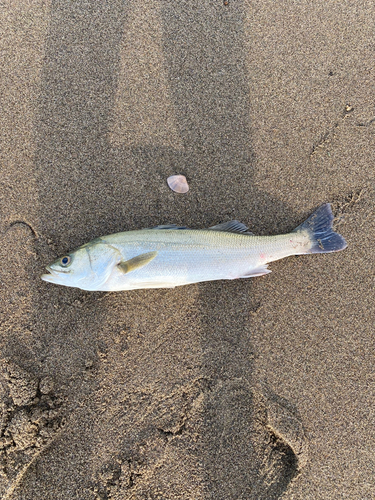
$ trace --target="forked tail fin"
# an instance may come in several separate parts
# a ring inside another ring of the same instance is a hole
[[[344,238],[333,230],[332,226],[333,216],[330,204],[327,203],[318,208],[308,219],[294,230],[294,232],[303,231],[308,231],[312,244],[312,245],[308,253],[327,253],[339,251],[346,248],[347,244]]]

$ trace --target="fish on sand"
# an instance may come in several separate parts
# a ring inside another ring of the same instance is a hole
[[[303,223],[290,233],[273,236],[257,236],[251,233],[245,225],[237,221],[226,222],[206,229],[191,229],[174,225],[158,226],[153,228],[123,232],[97,238],[55,261],[47,267],[48,273],[41,276],[43,280],[51,283],[93,291],[115,291],[148,288],[171,288],[182,285],[207,281],[255,277],[264,275],[271,272],[268,268],[268,263],[293,255],[337,252],[347,247],[346,240],[332,229],[333,215],[329,204],[323,204]]]

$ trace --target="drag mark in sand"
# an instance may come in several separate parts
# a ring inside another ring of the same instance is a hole
[[[16,220],[12,222],[9,225],[8,229],[12,228],[14,226],[18,225],[22,225],[28,227],[35,238],[38,238],[38,235],[36,231],[31,224],[23,220]],[[6,229],[5,234],[7,231]]]
[[[366,190],[365,188],[361,188],[353,191],[347,195],[340,198],[333,202],[332,203],[334,209],[335,217],[333,221],[336,226],[342,223],[346,215],[352,213],[354,206],[358,204],[362,199],[363,194]]]
[[[312,157],[322,150],[336,135],[336,131],[341,125],[344,121],[354,109],[350,104],[347,104],[341,114],[339,118],[330,129],[323,134],[320,139],[317,143],[313,145],[310,155]]]
[[[48,450],[53,443],[54,443],[56,438],[62,433],[62,428],[57,435],[55,435],[53,440],[48,443],[36,453],[34,454],[29,462],[25,464],[15,479],[11,484],[9,488],[6,492],[2,500],[9,500],[12,498],[13,494],[16,490],[21,484],[23,479],[30,468],[35,464],[37,460],[44,452]]]
[[[360,122],[356,125],[359,126],[364,127],[368,127],[373,123],[375,122],[375,117],[366,122]]]

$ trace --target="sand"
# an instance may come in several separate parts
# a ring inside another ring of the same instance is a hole
[[[1,176],[0,181],[0,299],[1,311],[0,350],[0,495],[5,499],[266,500],[371,499],[375,496],[374,242],[374,203],[375,91],[373,1],[336,2],[210,1],[193,2],[110,0],[105,2],[32,0],[2,2],[0,9]],[[274,234],[293,229],[324,202],[331,202],[336,216],[335,227],[348,240],[348,249],[338,254],[293,257],[271,264],[272,274],[261,278],[194,285],[168,290],[145,290],[116,293],[91,293],[52,285],[39,280],[46,264],[96,236],[172,222],[200,228],[237,218],[258,234]],[[175,173],[185,174],[191,188],[187,195],[171,193],[165,178]]]

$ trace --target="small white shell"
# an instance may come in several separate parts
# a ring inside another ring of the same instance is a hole
[[[187,182],[186,177],[182,175],[173,175],[169,177],[168,177],[167,181],[168,185],[172,191],[179,193],[187,193],[189,190],[189,186]]]

